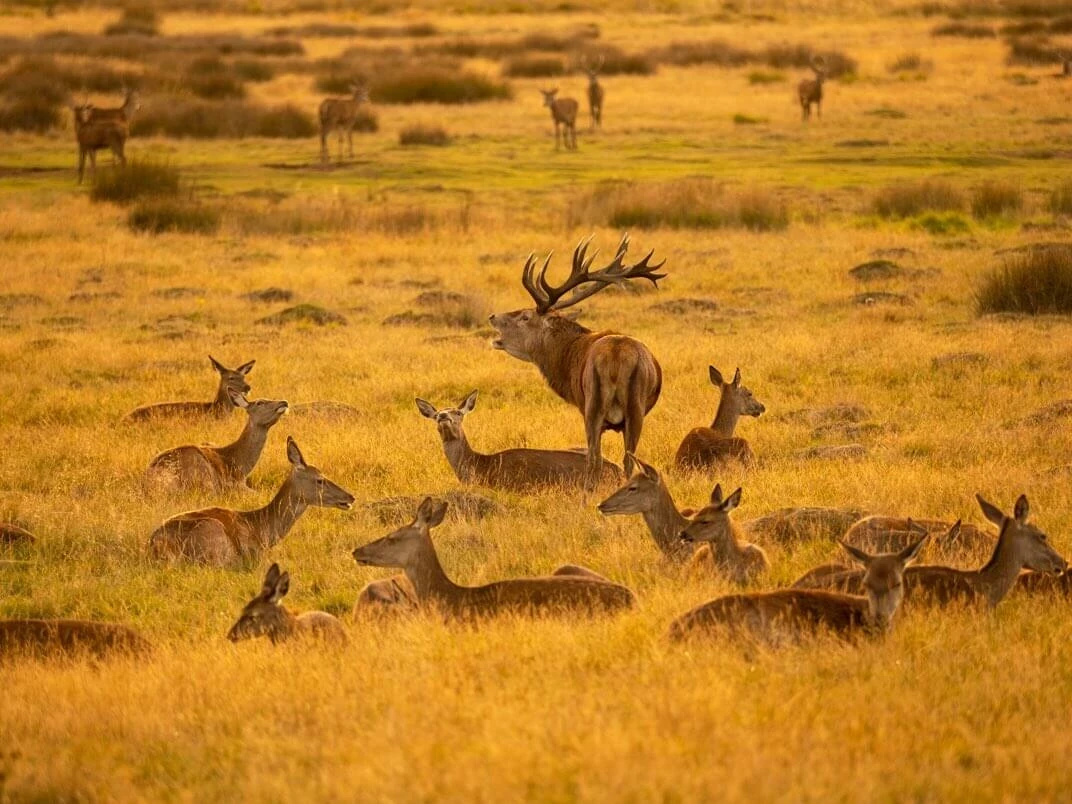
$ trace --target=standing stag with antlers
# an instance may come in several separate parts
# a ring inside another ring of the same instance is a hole
[[[823,95],[823,85],[827,76],[825,60],[820,56],[813,56],[811,60],[811,67],[815,74],[815,78],[802,80],[798,87],[799,100],[802,108],[802,121],[808,121],[810,117],[811,105],[815,104],[818,117],[821,121],[821,107]]]
[[[350,98],[327,98],[319,105],[318,114],[320,125],[321,159],[326,163],[329,159],[327,139],[331,132],[337,130],[339,134],[339,158],[342,159],[343,134],[347,139],[349,156],[353,158],[353,130],[358,121],[361,105],[369,101],[369,93],[365,83],[356,81],[349,84],[349,88],[352,94]]]
[[[591,121],[591,129],[601,128],[602,112],[605,92],[598,80],[598,74],[604,63],[604,56],[600,55],[598,62],[594,67],[590,66],[587,57],[583,58],[581,65],[589,80],[588,93]]]
[[[604,430],[622,431],[626,450],[624,465],[627,475],[631,474],[645,416],[655,405],[660,395],[662,378],[660,365],[645,345],[630,337],[611,332],[593,332],[560,313],[612,285],[620,285],[631,279],[646,279],[655,284],[666,275],[656,272],[664,263],[650,264],[653,251],[631,266],[624,265],[630,238],[625,234],[611,263],[596,272],[589,270],[597,254],[587,255],[590,238],[575,248],[570,275],[564,283],[556,287],[549,284],[546,277],[550,254],[537,273],[536,256],[530,255],[523,270],[522,283],[536,307],[492,315],[489,320],[500,336],[491,345],[521,360],[535,364],[556,394],[580,409],[584,417],[587,440],[586,488],[594,487],[602,464],[601,437]]]

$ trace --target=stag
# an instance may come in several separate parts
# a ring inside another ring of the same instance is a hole
[[[348,98],[327,98],[320,104],[318,112],[320,124],[321,158],[326,163],[329,158],[327,140],[328,135],[336,129],[339,133],[339,151],[341,160],[343,135],[345,132],[347,139],[349,156],[353,157],[353,130],[358,120],[361,104],[369,102],[369,93],[364,83],[353,82],[349,85],[352,95]]]
[[[601,121],[605,91],[598,81],[598,74],[604,63],[604,56],[600,55],[598,62],[594,67],[590,66],[586,55],[583,59],[581,65],[589,80],[589,85],[587,91],[589,103],[591,122],[591,129],[601,128]]]
[[[571,98],[556,98],[558,88],[550,90],[540,90],[544,99],[544,105],[550,109],[555,128],[556,151],[560,148],[560,125],[564,127],[563,139],[567,149],[576,149],[576,131],[575,127],[578,110],[578,102]]]
[[[811,68],[815,74],[815,78],[802,80],[798,87],[799,100],[802,108],[802,121],[810,120],[811,105],[815,104],[818,117],[821,121],[821,108],[823,93],[823,85],[827,77],[825,61],[821,56],[813,56],[811,60]]]
[[[89,121],[100,121],[109,120],[129,125],[137,111],[141,109],[139,94],[137,90],[124,88],[124,100],[121,106],[117,108],[103,108],[91,107],[88,116]]]
[[[89,157],[92,172],[95,177],[96,163],[96,151],[109,148],[122,166],[126,164],[124,149],[129,132],[126,122],[111,119],[93,120],[90,116],[94,107],[89,103],[73,107],[75,131],[79,149],[78,184],[82,184],[86,158]]]
[[[536,364],[555,394],[580,409],[584,417],[587,440],[586,488],[593,489],[602,467],[601,438],[604,430],[622,431],[626,450],[624,464],[627,475],[632,474],[644,417],[658,401],[662,382],[661,367],[647,347],[636,339],[608,331],[594,332],[561,313],[609,286],[622,284],[633,279],[646,279],[655,284],[666,275],[657,272],[664,263],[650,264],[654,251],[632,265],[624,265],[630,238],[624,235],[610,264],[596,271],[590,270],[598,252],[588,253],[589,239],[581,242],[574,251],[570,276],[559,286],[551,286],[546,277],[551,254],[537,271],[537,258],[530,254],[523,269],[522,283],[536,307],[492,315],[489,322],[500,335],[491,345],[520,360]]]

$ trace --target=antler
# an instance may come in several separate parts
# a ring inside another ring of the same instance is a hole
[[[549,284],[546,275],[552,255],[550,253],[536,275],[537,258],[531,254],[525,264],[522,277],[523,286],[536,303],[536,312],[543,314],[553,310],[562,310],[574,305],[611,285],[617,285],[632,279],[649,279],[656,287],[658,281],[667,275],[655,272],[664,265],[665,260],[651,266],[650,261],[654,253],[653,249],[641,260],[630,266],[625,266],[624,261],[630,243],[628,234],[624,234],[613,259],[607,266],[594,272],[590,271],[591,266],[598,254],[598,250],[588,255],[588,247],[592,240],[591,236],[580,243],[574,251],[570,274],[566,281],[557,287]]]

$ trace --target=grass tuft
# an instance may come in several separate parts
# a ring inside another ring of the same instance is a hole
[[[250,102],[215,103],[199,99],[158,96],[146,105],[131,124],[131,135],[136,136],[163,136],[200,139],[259,137],[292,139],[310,137],[316,134],[318,129],[310,113],[290,104],[274,107],[266,107]]]
[[[958,211],[964,208],[965,203],[964,198],[960,191],[949,183],[941,180],[924,180],[919,182],[900,183],[880,189],[873,200],[874,211],[882,217],[891,218],[906,218],[916,216],[926,212]]]
[[[958,21],[954,21],[938,25],[931,31],[932,36],[939,37],[957,37],[974,39],[989,38],[996,38],[996,32],[991,26],[983,24],[969,23]]]
[[[400,133],[399,140],[401,146],[427,145],[432,146],[447,146],[452,139],[442,127],[418,124],[405,127]]]
[[[149,6],[130,6],[125,9],[118,21],[106,27],[103,33],[107,36],[128,35],[147,36],[154,36],[158,35],[159,18],[156,10]]]
[[[563,57],[550,55],[541,56],[520,55],[509,59],[503,64],[502,75],[509,77],[517,77],[532,78],[564,76],[567,71],[567,65]]]
[[[218,209],[189,198],[152,198],[139,201],[133,208],[128,217],[128,225],[133,231],[154,234],[170,232],[193,234],[214,234],[219,227],[220,213]]]
[[[1072,314],[1072,249],[1066,246],[1034,249],[1026,252],[1006,256],[1003,265],[985,278],[976,294],[976,306],[979,314],[1007,312],[1035,315],[1046,314]]]
[[[1072,179],[1066,179],[1059,184],[1050,194],[1048,202],[1048,206],[1051,212],[1056,215],[1072,215]]]
[[[494,100],[506,100],[512,97],[512,89],[506,84],[467,71],[455,72],[432,67],[414,67],[375,77],[370,94],[373,101],[388,104],[438,103],[443,104],[464,104]]]
[[[145,198],[175,197],[179,193],[180,179],[178,170],[170,165],[151,161],[140,161],[130,160],[126,166],[116,166],[112,169],[97,171],[90,192],[90,199],[96,202],[110,202],[120,204],[130,204]]]
[[[980,219],[1007,215],[1019,212],[1023,206],[1023,191],[1019,185],[1004,181],[993,180],[984,182],[972,193],[971,202],[971,209],[973,217]]]

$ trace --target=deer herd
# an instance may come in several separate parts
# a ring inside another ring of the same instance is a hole
[[[697,510],[678,509],[662,472],[637,457],[643,421],[661,396],[661,367],[647,347],[627,335],[587,329],[562,311],[600,292],[638,279],[657,284],[665,275],[651,253],[630,265],[626,235],[608,264],[596,270],[589,240],[577,245],[568,278],[556,287],[547,278],[550,256],[540,265],[532,255],[522,269],[522,283],[534,306],[491,316],[495,348],[537,367],[552,391],[581,412],[588,439],[584,450],[510,449],[486,455],[472,449],[462,425],[476,407],[476,390],[450,409],[416,398],[418,413],[435,422],[447,461],[461,484],[526,493],[619,487],[596,506],[603,516],[642,515],[664,571],[685,576],[719,577],[742,588],[763,584],[772,567],[766,551],[752,540],[789,542],[821,533],[838,539],[852,563],[827,563],[812,569],[787,588],[724,595],[684,613],[669,625],[669,637],[676,641],[720,632],[773,647],[824,632],[848,639],[888,631],[903,601],[944,605],[957,602],[995,607],[1013,590],[1070,592],[1068,565],[1031,521],[1028,499],[1020,495],[1009,515],[977,494],[978,506],[997,534],[971,525],[824,509],[786,509],[753,521],[735,521],[744,494],[740,487],[728,494],[716,483],[707,503]],[[447,518],[448,502],[430,495],[419,502],[411,523],[352,551],[357,565],[401,571],[366,585],[355,598],[354,619],[430,609],[449,619],[473,620],[503,614],[611,614],[639,605],[634,591],[587,567],[568,563],[546,576],[513,578],[473,587],[454,582],[442,565],[430,532]],[[147,537],[147,553],[152,562],[243,569],[261,562],[293,528],[309,506],[351,511],[356,496],[310,464],[292,436],[286,439],[287,476],[267,505],[247,510],[213,507],[171,515]],[[210,402],[174,402],[138,407],[124,421],[142,426],[172,418],[194,420],[245,412],[246,422],[234,443],[223,446],[183,444],[151,458],[144,477],[146,493],[158,495],[181,489],[210,495],[247,486],[273,428],[289,410],[286,400],[248,400],[251,360],[232,370],[209,357],[220,383]],[[711,428],[694,428],[683,437],[671,470],[713,475],[733,465],[745,470],[755,462],[754,450],[734,432],[740,416],[761,416],[766,408],[742,382],[739,369],[729,383],[713,365],[708,375],[722,396]],[[135,630],[120,624],[72,620],[0,620],[0,655],[19,650],[37,653],[143,651],[149,644]],[[347,631],[336,617],[324,612],[291,613],[282,605],[291,577],[273,562],[258,592],[226,635],[232,642],[264,635],[276,643],[303,636],[345,644]],[[600,443],[605,429],[623,432],[624,470],[602,457]],[[932,554],[946,563],[914,564],[930,541]],[[954,567],[952,563],[983,559],[990,556],[977,570]]]

